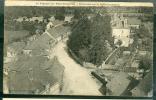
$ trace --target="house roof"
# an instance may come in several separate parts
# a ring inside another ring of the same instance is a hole
[[[26,37],[29,36],[29,32],[25,30],[20,30],[22,31],[4,31],[4,38],[5,44],[6,44],[17,41]]]
[[[51,46],[49,43],[51,42],[52,43],[56,41],[52,39],[48,34],[45,33],[43,34],[36,39],[37,40],[31,41],[32,42],[28,44],[30,45],[27,45],[24,49],[28,50],[32,50],[36,49],[40,50],[38,49],[50,49],[50,45]]]
[[[39,16],[41,17],[34,17],[30,18],[30,21],[36,21],[34,20],[42,21],[44,19],[43,16]]]
[[[65,16],[65,19],[63,20],[68,21],[72,21],[70,20],[74,17],[72,15],[70,16]]]
[[[55,27],[48,30],[47,31],[55,38],[57,38],[61,36],[61,35],[66,33],[70,31],[70,27],[65,26],[67,27],[60,25],[62,26]]]
[[[140,20],[137,18],[130,18],[128,17],[127,19],[128,23],[127,21],[128,25],[140,25],[141,24],[141,20]]]
[[[57,20],[52,20],[54,21],[51,21],[55,27],[55,25],[63,24],[63,21]]]
[[[44,63],[47,63],[43,66],[41,67],[45,70],[47,70],[50,75],[50,76],[54,77],[57,81],[61,81],[62,74],[64,71],[64,66],[60,64],[60,63],[57,58],[58,57],[54,57],[53,59],[46,62]]]
[[[106,85],[108,89],[112,92],[110,95],[119,96],[123,93],[128,86],[130,82],[130,80],[128,78],[128,74],[127,74],[123,72],[118,72],[120,73],[115,73],[114,77],[110,80],[110,83],[109,81],[107,85]]]
[[[43,70],[42,65],[46,63],[43,63],[48,60],[46,58],[41,56],[39,57],[27,57],[23,56],[23,57],[13,64],[12,65],[11,70],[9,72],[9,90],[11,90],[13,94],[17,92],[18,92],[22,91],[20,92],[27,91],[29,93],[34,92],[38,89],[40,92],[44,90],[44,89],[47,84],[51,84],[52,85],[56,83],[56,81],[54,77],[53,76],[49,76],[49,75],[46,70]]]
[[[119,57],[116,61],[115,66],[119,67],[123,67],[126,62],[124,59],[120,58]]]
[[[140,82],[132,91],[132,95],[135,96],[147,96],[148,92],[150,92],[151,91],[153,86],[152,83],[153,83],[152,76],[153,74],[151,70]]]
[[[16,52],[17,53],[18,53],[23,50],[24,46],[25,48],[25,43],[23,42],[14,42],[12,43],[7,46],[8,48],[7,52],[9,49],[10,49]]]

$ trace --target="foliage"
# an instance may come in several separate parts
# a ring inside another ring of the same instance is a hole
[[[74,13],[74,18],[77,19],[81,18],[81,12],[79,10],[75,10]]]
[[[149,70],[152,66],[152,60],[149,56],[145,56],[147,57],[143,57],[140,61],[139,63],[139,67],[140,69]]]
[[[106,45],[106,41],[104,40],[108,40],[110,44],[111,41],[112,43],[111,39],[112,41],[111,32],[110,21],[110,17],[108,16],[102,16],[98,14],[93,18],[93,21],[91,25],[91,29],[92,37],[91,42],[92,40],[90,51],[90,56],[91,54],[90,58],[91,62],[98,65],[102,64],[103,60],[105,60],[108,54],[107,48]]]
[[[146,27],[142,24],[139,29],[136,29],[135,32],[136,33],[133,37],[134,41],[133,43],[133,47],[136,48],[138,45],[139,48],[137,49],[152,51],[152,46],[153,48],[152,41],[153,36]],[[142,43],[139,43],[139,39],[141,42]]]
[[[79,53],[79,50],[83,49],[88,48],[88,47],[90,43],[90,36],[89,38],[90,34],[89,36],[90,32],[89,34],[90,30],[89,32],[90,21],[85,17],[86,18],[82,18],[82,19],[78,21],[76,28],[74,28],[72,29],[72,33],[69,37],[68,46],[78,57]],[[81,58],[82,58],[86,59],[85,58],[81,56]]]
[[[107,57],[108,53],[106,44],[106,40],[109,40],[107,41],[112,42],[111,33],[110,21],[110,17],[108,16],[102,16],[99,14],[97,14],[93,19],[89,20],[85,15],[81,18],[80,19],[72,28],[72,33],[69,37],[68,43],[68,47],[80,58],[84,61],[90,62],[94,64],[98,65],[102,64],[103,60]]]
[[[66,19],[65,18],[65,14],[64,16],[65,13],[65,10],[63,9],[57,9],[56,12],[55,17],[54,15],[55,19],[62,20]]]

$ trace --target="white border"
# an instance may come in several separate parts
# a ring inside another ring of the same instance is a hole
[[[5,2],[5,6],[46,6],[61,7],[110,7],[114,6],[115,8],[115,6],[126,7],[152,7],[154,6],[153,3],[149,2],[144,3],[146,2],[84,2],[80,1],[82,2],[76,1],[8,1],[6,0]]]

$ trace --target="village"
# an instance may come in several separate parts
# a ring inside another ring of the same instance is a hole
[[[42,16],[32,17],[30,18],[25,16],[18,17],[12,21],[17,24],[24,23],[30,23],[27,25],[31,25],[31,23],[35,23],[35,27],[28,27],[28,29],[32,28],[36,29],[30,35],[28,31],[24,30],[19,30],[11,31],[5,30],[5,45],[4,68],[3,74],[4,80],[4,94],[29,94],[52,95],[79,95],[120,96],[152,96],[152,74],[153,70],[152,65],[153,52],[147,49],[142,45],[144,41],[143,39],[147,40],[147,38],[135,38],[136,33],[142,26],[145,26],[150,34],[153,34],[152,30],[153,30],[151,22],[145,21],[144,23],[137,17],[128,17],[121,13],[115,13],[111,15],[111,34],[113,41],[114,48],[111,47],[109,42],[106,40],[107,47],[109,54],[100,66],[97,66],[89,62],[85,62],[77,63],[77,57],[69,50],[68,52],[67,42],[70,35],[72,34],[71,29],[73,22],[77,22],[77,19],[73,19],[74,15],[70,14],[64,16],[64,20],[56,19],[53,15],[46,19]],[[145,63],[147,63],[145,68],[141,68],[139,63],[143,58],[148,58],[149,62],[145,59]],[[90,20],[97,14],[88,14],[87,16],[89,20]],[[104,14],[100,14],[100,16],[104,16]],[[8,34],[12,34],[9,37]]]

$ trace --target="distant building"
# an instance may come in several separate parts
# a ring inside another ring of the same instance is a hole
[[[64,21],[67,22],[71,22],[71,21],[73,17],[73,15],[66,15]]]
[[[13,58],[14,60],[14,56],[15,57],[20,54],[21,54],[23,49],[25,45],[25,43],[23,42],[14,42],[8,45],[6,46],[8,46],[7,49],[7,58]]]
[[[131,63],[131,67],[133,67],[138,68],[139,66],[139,60],[135,60]]]
[[[44,33],[43,34],[38,37],[38,38],[34,40],[29,42],[25,47],[23,50],[23,53],[27,55],[31,55],[29,56],[34,55],[42,55],[47,56],[45,55],[49,56],[47,55],[51,56],[49,55],[51,51],[52,52],[53,47],[55,44],[55,40],[51,38],[48,34]]]
[[[51,21],[47,24],[46,28],[47,30],[55,26],[54,25]]]
[[[38,21],[39,22],[43,22],[44,18],[41,16],[39,17],[33,17],[29,19],[29,20],[33,22]]]
[[[19,30],[21,31],[4,31],[4,39],[5,37],[4,41],[6,45],[9,44],[13,42],[18,42],[23,39],[29,36],[29,34],[30,36],[29,31],[23,30]]]
[[[111,24],[112,26],[112,37],[114,37],[114,44],[116,44],[119,40],[122,41],[122,45],[120,46],[127,47],[131,44],[133,43],[133,39],[131,37],[132,34],[134,34],[132,30],[132,28],[140,29],[139,28],[139,27],[141,23],[141,21],[139,19],[135,18],[129,18],[123,17],[123,14],[114,14],[114,16],[112,16]]]
[[[47,71],[48,73],[49,75],[50,73],[50,77],[52,77],[57,81],[57,85],[56,83],[55,86],[56,89],[54,90],[58,91],[58,89],[56,87],[59,87],[59,89],[62,89],[62,85],[64,70],[64,66],[60,64],[60,63],[57,58],[58,57],[54,57],[53,59],[46,62],[44,63],[46,63],[44,67],[43,65],[43,69]]]
[[[123,55],[125,56],[128,55],[128,56],[132,53],[129,51],[123,51]]]
[[[55,20],[51,21],[52,23],[55,27],[59,25],[61,25],[65,22],[58,20]]]
[[[131,18],[124,18],[127,19],[127,23],[130,28],[134,28],[139,29],[139,28],[141,24],[141,20],[140,20],[137,18],[133,18],[129,17]]]
[[[58,26],[54,28],[52,28],[46,31],[50,34],[52,35],[50,36],[52,36],[58,41],[59,41],[66,37],[70,34],[70,27],[65,27],[62,25]]]
[[[120,26],[125,27],[134,28],[139,29],[139,28],[141,24],[141,20],[136,17],[123,17],[123,14],[119,14],[115,13],[112,17],[112,18],[111,22],[112,26],[117,26],[122,27]]]
[[[131,45],[133,43],[133,39],[130,38],[130,29],[128,28],[113,28],[112,33],[112,37],[114,37],[114,44],[115,44],[120,40],[122,42],[121,46],[128,47],[130,43]]]
[[[25,17],[20,17],[16,19],[13,19],[18,22],[29,21],[29,19],[28,18],[24,16]]]
[[[144,56],[150,53],[149,51],[138,51],[138,53],[140,56]]]
[[[56,17],[52,16],[47,20],[52,21],[56,20],[55,19],[55,18]]]

